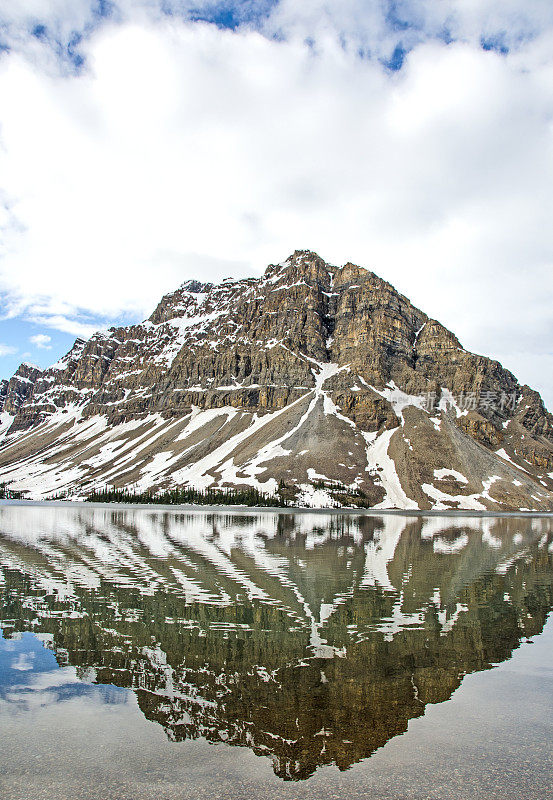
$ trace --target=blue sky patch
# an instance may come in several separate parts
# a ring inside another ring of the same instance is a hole
[[[403,32],[413,28],[417,28],[413,21],[408,20],[401,16],[398,3],[393,0],[388,3],[388,7],[385,19],[391,30]]]
[[[407,52],[401,44],[397,44],[391,56],[388,60],[383,61],[384,65],[389,69],[393,71],[397,71],[401,69],[403,65]]]
[[[484,50],[489,51],[494,51],[502,55],[506,55],[509,53],[509,49],[505,42],[505,34],[501,33],[494,36],[486,37],[481,37],[481,45]]]
[[[10,378],[23,361],[35,364],[42,369],[49,367],[70,350],[78,335],[61,331],[44,325],[31,322],[19,317],[0,320],[0,378]],[[108,327],[105,320],[88,318],[86,322],[99,329],[104,329]],[[127,315],[122,319],[118,320],[119,324],[125,325],[137,322],[136,318]],[[38,346],[31,338],[36,336],[49,337],[50,341],[42,340],[42,346]]]
[[[4,689],[11,686],[28,683],[29,672],[33,673],[50,671],[59,667],[58,663],[53,652],[44,646],[42,642],[33,634],[29,632],[22,633],[15,638],[4,639],[0,628],[0,687]],[[16,667],[24,659],[29,669],[23,669]]]
[[[9,701],[10,692],[17,691],[19,697],[14,701],[18,703],[21,697],[36,691],[32,677],[41,673],[57,672],[66,668],[59,666],[54,652],[50,649],[32,632],[24,632],[13,638],[4,638],[0,628],[0,697]],[[111,705],[125,703],[131,691],[111,684],[92,684],[75,680],[73,671],[67,675],[67,683],[57,681],[51,686],[39,687],[39,690],[53,696],[58,703],[77,697],[91,696],[103,703]]]
[[[202,21],[214,24],[223,29],[236,30],[241,24],[255,23],[268,17],[272,9],[278,4],[277,0],[263,0],[263,2],[252,2],[252,0],[240,0],[236,2],[215,3],[209,6],[198,9],[190,9],[185,16],[193,21]],[[174,15],[174,10],[166,12]]]
[[[114,3],[109,0],[97,0],[96,4],[93,10],[94,15],[101,19],[110,17],[114,14],[115,7]]]

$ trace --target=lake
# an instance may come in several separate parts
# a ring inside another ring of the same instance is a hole
[[[307,512],[164,509],[24,504],[0,504],[0,797],[12,800],[131,800],[285,798],[373,798],[380,800],[471,798],[533,800],[552,797],[553,713],[553,623],[547,619],[553,605],[553,519],[545,517],[418,516]]]

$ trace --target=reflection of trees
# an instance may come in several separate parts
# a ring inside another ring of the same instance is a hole
[[[6,630],[29,629],[52,633],[59,662],[75,665],[87,676],[93,667],[97,681],[134,689],[144,716],[161,724],[173,741],[199,737],[248,747],[273,759],[275,772],[285,779],[304,779],[325,763],[345,769],[406,729],[409,719],[423,714],[426,704],[447,700],[468,672],[485,669],[508,658],[521,639],[540,632],[553,602],[552,537],[547,522],[510,519],[474,522],[343,516],[307,518],[301,515],[201,515],[201,525],[193,515],[103,512],[103,516],[72,511],[72,525],[61,526],[70,533],[46,532],[29,543],[8,529],[0,540],[4,580],[1,614]]]

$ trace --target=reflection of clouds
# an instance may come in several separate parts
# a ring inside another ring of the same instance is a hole
[[[18,683],[16,687],[6,692],[0,702],[0,708],[6,708],[13,713],[28,713],[35,709],[62,703],[84,702],[94,705],[124,705],[129,702],[130,691],[111,685],[92,685],[85,682],[86,678],[95,678],[95,670],[84,671],[83,676],[84,680],[79,677],[75,667],[64,667],[54,670],[30,673],[26,681]],[[32,662],[26,669],[33,670]],[[28,655],[21,654],[20,659]]]
[[[9,710],[14,710],[21,713],[31,712],[35,709],[52,705],[58,702],[58,698],[55,693],[43,692],[34,692],[27,689],[23,690],[19,689],[16,691],[12,691],[5,694],[5,702],[9,704],[12,708]]]
[[[77,677],[76,667],[65,667],[48,671],[38,672],[29,677],[27,685],[27,690],[37,691],[53,689],[63,686],[68,686],[74,684],[80,684],[83,682]]]
[[[11,664],[11,668],[17,670],[21,671],[25,671],[32,670],[34,666],[34,653],[20,653],[17,659],[13,660]]]

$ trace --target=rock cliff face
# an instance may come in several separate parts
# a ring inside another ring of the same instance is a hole
[[[3,380],[0,389],[0,401],[2,404],[2,411],[9,413],[7,414],[17,415],[21,407],[32,395],[35,383],[37,379],[41,374],[41,370],[36,366],[26,363],[22,363],[14,375],[9,381]]]
[[[553,420],[538,395],[495,361],[467,352],[451,332],[425,315],[379,276],[355,265],[332,267],[310,251],[297,251],[282,264],[269,266],[261,279],[227,280],[218,285],[190,281],[163,298],[149,319],[141,324],[97,333],[87,343],[79,339],[65,357],[44,373],[25,364],[0,391],[4,439],[0,449],[0,480],[37,498],[64,491],[78,497],[99,486],[165,489],[175,485],[216,486],[253,486],[267,492],[285,491],[299,505],[363,504],[382,508],[553,509]]]

